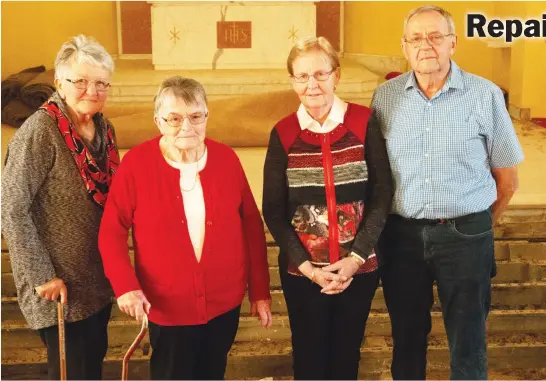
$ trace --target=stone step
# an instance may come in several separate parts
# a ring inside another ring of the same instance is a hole
[[[122,107],[126,104],[130,104],[134,103],[148,106],[143,111],[153,108],[153,100],[158,87],[156,86],[153,94],[149,94],[149,89],[143,89],[139,88],[135,89],[128,88],[124,88],[120,95],[110,96],[108,100],[111,107]],[[335,92],[337,96],[344,101],[363,105],[369,107],[370,105],[374,90],[357,91],[353,86],[348,88],[341,88],[346,91]],[[229,93],[207,94],[208,101],[232,99],[234,95]],[[262,93],[262,91],[256,91],[254,92],[245,92],[235,93],[235,95],[249,95]],[[273,86],[274,90],[270,90],[269,92],[286,90],[286,86]],[[105,115],[110,118],[112,117],[105,112]]]
[[[502,335],[527,334],[546,335],[546,309],[541,310],[515,311],[492,310],[487,322],[488,334],[495,336]],[[274,314],[273,319],[273,325],[271,329],[265,329],[261,327],[257,318],[249,316],[240,316],[239,327],[235,341],[240,343],[258,341],[263,342],[290,341],[291,335],[288,316]],[[20,349],[41,348],[42,344],[40,339],[36,332],[28,328],[27,324],[21,321],[2,321],[2,361],[14,361],[18,359]],[[139,326],[135,320],[129,320],[127,315],[121,316],[119,312],[113,316],[109,324],[109,347],[127,347],[134,339],[139,330]],[[391,331],[389,317],[387,313],[372,312],[369,317],[366,330],[366,335],[371,341],[375,337],[390,337]],[[441,312],[433,312],[431,337],[445,336],[445,330],[443,324]],[[147,335],[142,343],[144,347],[150,343]]]
[[[495,242],[495,257],[497,261],[520,263],[528,263],[537,265],[542,264],[546,261],[546,242],[523,240],[515,240],[497,239]],[[270,266],[277,266],[278,262],[279,249],[270,235],[267,231],[268,243],[268,262]],[[1,269],[2,273],[7,273],[11,272],[11,263],[9,259],[7,242],[2,235],[1,244],[1,249],[2,253],[1,260]],[[130,236],[128,242],[130,248],[132,249],[132,239]],[[129,256],[133,256],[132,250]]]
[[[251,79],[241,82],[234,83],[225,78],[213,83],[203,83],[208,97],[210,100],[241,95],[247,95],[292,90],[292,86],[287,79],[281,80],[261,81],[251,82]],[[113,84],[109,92],[109,102],[128,102],[126,101],[139,102],[141,98],[145,102],[152,103],[160,83],[155,84],[137,83],[120,83],[118,84]],[[354,77],[349,79],[341,79],[337,87],[336,93],[341,99],[345,99],[356,94],[365,94],[371,97],[377,85],[377,78],[365,79]]]
[[[492,298],[491,305],[493,310],[529,310],[546,309],[546,282],[538,282],[534,283],[504,284],[494,284],[492,287]],[[24,319],[17,303],[16,297],[2,297],[2,321],[23,321]],[[286,305],[282,290],[271,290],[272,302],[272,312],[275,314],[287,314]],[[379,287],[372,302],[372,311],[387,311],[383,295],[383,289]],[[249,314],[250,308],[250,304],[248,298],[244,297],[242,304],[242,314]],[[433,309],[437,311],[440,310],[440,306],[436,288],[434,286],[434,302]],[[118,308],[114,308],[114,315],[119,313]]]
[[[529,260],[546,261],[546,207],[542,208],[518,209],[517,206],[509,209],[502,215],[498,225],[494,228],[495,240],[495,255],[497,259],[502,260],[516,259]],[[257,203],[261,209],[261,175],[259,183],[252,178],[247,171],[247,175]],[[269,246],[276,246],[275,242],[266,225],[265,226],[266,239]],[[1,239],[1,248],[2,252],[8,251],[8,247],[7,242],[2,234]],[[132,247],[132,238],[129,233],[129,246]],[[256,158],[252,157],[255,163]],[[263,167],[260,165],[259,170]],[[258,184],[260,187],[258,191]]]
[[[286,69],[224,70],[188,70],[158,71],[151,66],[151,61],[145,62],[132,63],[117,60],[115,72],[112,79],[112,86],[109,91],[109,102],[113,103],[124,102],[147,102],[151,103],[162,80],[173,75],[181,75],[195,79],[202,83],[207,93],[207,97],[212,100],[224,97],[275,92],[293,89]],[[370,98],[378,84],[379,77],[362,66],[341,58],[342,74],[336,92],[343,100],[346,95],[367,94]]]
[[[546,242],[518,240],[503,240],[499,239],[495,241],[495,256],[497,260],[522,261],[527,261],[532,263],[546,260]]]
[[[546,241],[546,207],[538,207],[526,208],[515,205],[511,205],[500,218],[498,226],[494,230],[496,238],[521,239],[529,239]],[[546,258],[546,246],[543,246],[541,253],[542,259]]]
[[[278,262],[279,248],[276,246],[267,246],[267,254],[268,262],[271,267],[278,267]],[[1,259],[1,273],[4,274],[8,273],[12,273],[11,259],[8,250],[2,252],[0,257]],[[133,250],[130,250],[129,253],[132,265],[134,262],[134,254]]]
[[[509,262],[503,261],[497,263],[497,276],[493,278],[493,283],[497,284],[514,283],[528,283],[546,281],[546,261],[541,261],[536,263],[518,262]],[[12,273],[4,272],[10,269],[9,254],[2,253],[2,275],[1,280],[2,292],[2,296],[16,296],[17,292]],[[270,285],[271,289],[280,289],[281,285],[280,276],[278,267],[270,267],[269,271],[270,275]],[[270,263],[276,264],[276,261]]]
[[[268,377],[279,378],[289,378],[292,374],[291,345],[289,341],[252,341],[252,342],[235,342],[228,358],[226,379],[251,379]],[[546,358],[546,337],[542,335],[516,335],[502,336],[488,335],[488,360],[490,372],[494,374],[516,369],[539,369],[544,367],[544,358]],[[392,355],[392,341],[388,338],[377,337],[367,339],[361,350],[361,358],[359,372],[359,379],[378,379],[380,375],[388,372]],[[45,379],[47,371],[45,366],[46,350],[42,347],[22,349],[19,358],[32,359],[31,362],[16,360],[2,362],[2,379]],[[434,337],[429,340],[428,363],[429,374],[434,374],[437,378],[444,379],[449,376],[449,353],[445,337]],[[111,347],[108,352],[105,367],[105,379],[119,379],[121,370],[121,359],[127,348],[121,347]],[[135,352],[129,367],[131,379],[149,379],[149,355],[144,355],[140,349]]]
[[[528,208],[520,208],[516,205],[508,208],[501,217],[498,224],[493,228],[495,240],[518,240],[511,244],[515,246],[523,244],[527,241],[540,244],[533,248],[533,255],[536,255],[536,260],[546,260],[546,207]],[[262,175],[260,175],[260,183],[252,182],[250,174],[246,171],[254,195],[259,206],[261,205],[262,196],[261,183]],[[268,243],[273,244],[274,240],[266,225],[265,231]],[[522,247],[518,248],[517,247],[513,250],[526,249]]]
[[[492,284],[492,296],[491,305],[493,309],[521,310],[522,309],[542,309],[546,308],[546,282],[538,282],[534,283],[502,284]],[[272,311],[276,313],[286,314],[286,306],[282,290],[271,290],[272,300]],[[383,295],[383,289],[379,287],[372,302],[372,310],[377,311],[386,311],[386,307]],[[439,310],[440,306],[436,286],[434,286],[434,304],[433,309]],[[246,297],[243,301],[243,311],[249,311],[249,303]]]
[[[497,261],[508,261],[538,263],[546,260],[546,242],[539,242],[524,240],[507,240],[499,239],[495,241],[495,257]],[[6,241],[2,235],[1,244],[2,255],[1,259],[2,263],[2,273],[11,272],[11,265],[8,253],[9,249]],[[268,236],[270,239],[268,243],[268,262],[270,266],[276,266],[278,262],[279,249],[269,234]],[[133,248],[131,236],[128,241],[131,250]],[[130,250],[130,257],[134,254]]]

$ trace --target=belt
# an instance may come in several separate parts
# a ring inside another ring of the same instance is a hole
[[[484,213],[491,213],[487,210],[479,212],[457,217],[451,218],[427,219],[421,219],[407,218],[396,214],[390,215],[394,218],[400,221],[407,223],[418,225],[435,225],[444,224],[448,222],[452,222],[456,223],[466,219],[469,217]]]
[[[397,215],[393,215],[394,218],[402,222],[407,223],[418,225],[434,225],[443,224],[449,221],[456,220],[454,219],[421,219],[407,218]]]

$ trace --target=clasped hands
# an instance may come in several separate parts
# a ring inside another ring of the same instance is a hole
[[[299,270],[312,281],[322,287],[321,292],[328,295],[333,295],[341,293],[350,285],[353,280],[353,276],[358,270],[363,263],[354,257],[348,256],[332,264],[321,268],[313,266],[308,260],[299,266]]]

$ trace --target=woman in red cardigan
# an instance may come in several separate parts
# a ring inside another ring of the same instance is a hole
[[[228,353],[234,340],[238,325],[241,303],[248,285],[252,315],[258,315],[263,327],[271,327],[271,301],[264,227],[242,167],[234,151],[226,145],[205,138],[208,114],[206,94],[202,85],[193,79],[176,76],[164,80],[155,98],[155,122],[162,135],[134,147],[124,157],[112,185],[100,229],[99,244],[106,274],[112,284],[120,309],[140,321],[144,313],[149,315],[151,344],[153,349],[150,366],[152,379],[223,379]],[[135,253],[134,270],[131,265],[127,240],[131,227]]]

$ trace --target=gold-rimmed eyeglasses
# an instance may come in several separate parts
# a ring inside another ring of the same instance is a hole
[[[83,90],[88,88],[91,83],[94,83],[95,87],[96,90],[100,92],[106,91],[110,86],[110,83],[103,81],[89,81],[85,79],[78,79],[74,80],[70,79],[66,79],[66,81],[71,83],[78,89]]]
[[[208,116],[208,112],[200,112],[194,113],[186,116],[176,115],[177,114],[169,115],[167,118],[161,117],[162,121],[163,120],[171,127],[178,127],[182,126],[184,119],[187,118],[192,125],[198,125],[204,122]]]
[[[422,45],[423,41],[427,40],[431,46],[437,46],[441,45],[444,41],[446,37],[455,35],[451,33],[450,34],[432,33],[425,37],[421,36],[415,36],[409,39],[404,38],[404,41],[409,44],[414,48],[418,48]]]
[[[332,73],[336,71],[338,69],[331,69],[333,70],[327,72],[323,71],[319,71],[311,75],[304,73],[292,76],[297,83],[307,83],[312,76],[316,81],[324,82],[323,81],[329,80],[328,79]]]

